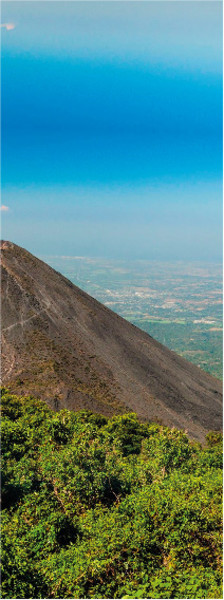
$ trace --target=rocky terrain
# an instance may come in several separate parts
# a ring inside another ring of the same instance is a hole
[[[46,264],[15,244],[3,240],[1,244],[2,264],[2,383],[18,394],[33,394],[44,400],[54,409],[67,408],[73,410],[86,409],[108,415],[133,411],[143,419],[156,421],[188,431],[189,436],[202,442],[207,431],[222,429],[222,383],[166,348],[143,331],[128,322],[94,299]]]

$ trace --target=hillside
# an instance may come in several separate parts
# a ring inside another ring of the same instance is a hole
[[[157,342],[146,333],[126,321],[75,286],[63,276],[25,250],[10,242],[2,242],[2,383],[20,394],[33,394],[47,402],[49,406],[56,409],[65,408],[73,410],[87,409],[107,416],[130,411],[136,412],[141,419],[159,421],[168,426],[186,429],[192,438],[203,440],[207,431],[220,429],[222,424],[221,393],[222,387],[220,382]]]
[[[3,391],[2,404],[2,594],[2,598],[181,598],[222,598],[222,436],[218,433],[210,433],[203,448],[198,444],[190,441],[184,433],[158,425],[142,423],[132,414],[108,418],[86,412],[52,411],[42,402],[28,397],[22,398]]]

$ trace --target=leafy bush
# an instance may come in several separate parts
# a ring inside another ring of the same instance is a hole
[[[222,443],[220,434],[212,431],[207,437],[207,445],[203,447],[190,441],[183,432],[150,423],[141,424],[135,414],[122,415],[110,419],[84,411],[74,413],[64,410],[54,414],[45,404],[30,397],[20,398],[3,389],[2,402],[2,498],[3,502],[2,521],[2,598],[221,598],[221,541]]]

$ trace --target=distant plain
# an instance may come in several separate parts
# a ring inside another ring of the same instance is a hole
[[[131,322],[144,330],[157,340],[209,373],[222,379],[222,269],[221,264],[200,262],[185,263],[181,262],[161,262],[144,260],[128,261],[111,259],[64,256],[39,256],[52,267],[60,272],[86,292]]]

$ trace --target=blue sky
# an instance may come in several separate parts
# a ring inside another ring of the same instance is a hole
[[[100,2],[23,2],[2,2],[2,23],[12,23],[16,26],[10,29],[2,28],[2,171],[3,204],[10,209],[2,211],[2,237],[13,240],[36,254],[60,254],[167,260],[221,260],[222,163],[222,4],[214,1]]]

